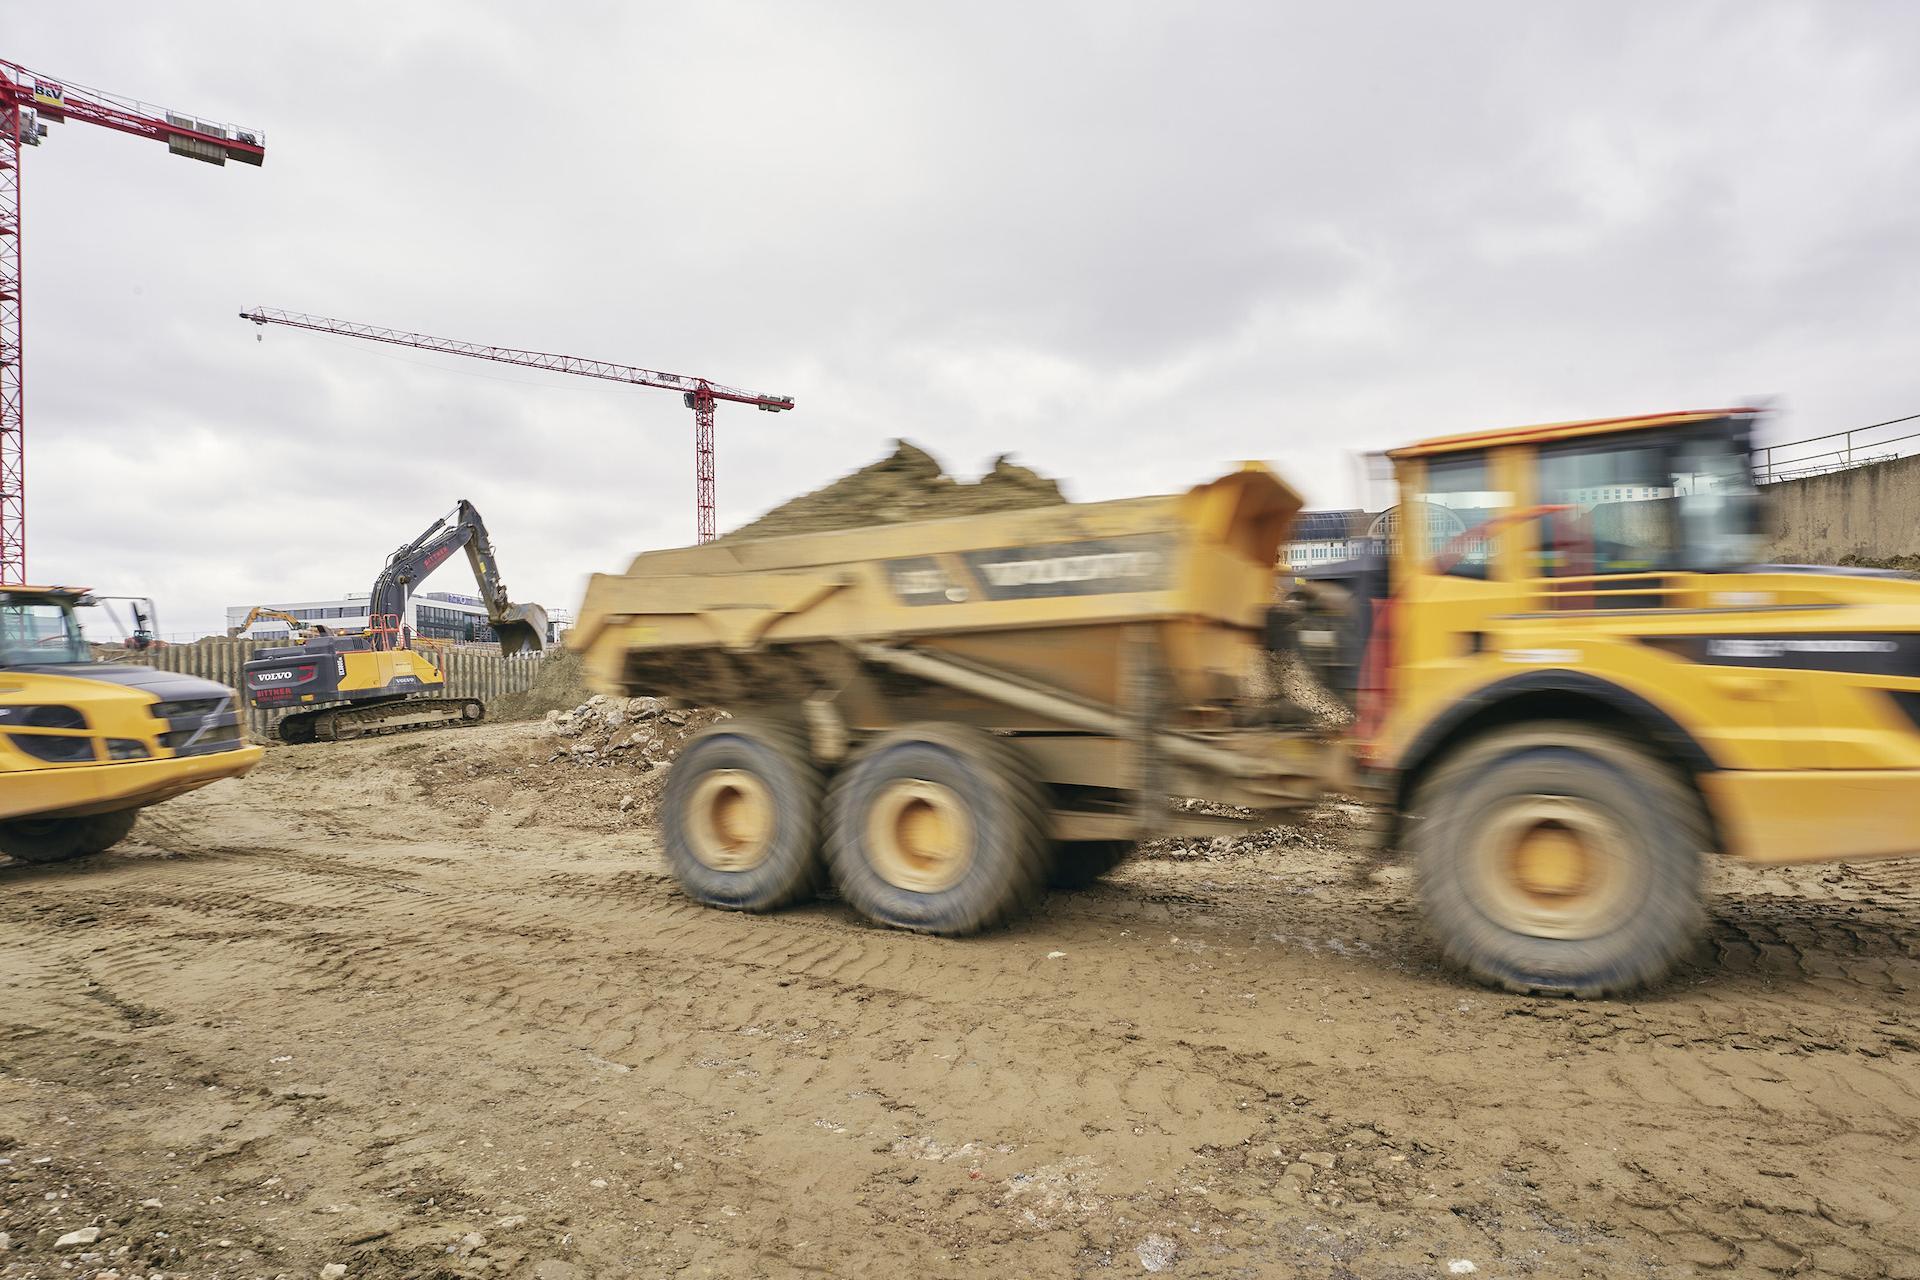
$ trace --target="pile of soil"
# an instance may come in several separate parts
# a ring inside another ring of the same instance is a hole
[[[492,699],[488,704],[488,717],[495,720],[516,720],[537,719],[551,712],[575,707],[589,700],[592,691],[587,687],[583,663],[578,655],[566,650],[551,651],[541,662],[540,670],[527,690]]]
[[[891,454],[822,488],[789,501],[724,537],[722,541],[798,534],[1054,505],[1067,501],[1057,482],[999,456],[987,473],[971,483],[954,479],[932,455],[902,438]]]
[[[543,722],[513,725],[512,736],[480,754],[436,738],[412,755],[415,783],[461,825],[484,826],[499,820],[514,828],[557,824],[588,830],[616,830],[654,820],[671,762],[694,733],[728,715],[724,711],[676,708],[664,699],[594,695],[566,709],[549,709]]]

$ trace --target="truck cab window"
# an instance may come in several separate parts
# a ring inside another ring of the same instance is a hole
[[[1484,526],[1512,504],[1510,495],[1493,490],[1486,453],[1476,452],[1428,459],[1422,491],[1398,514],[1402,519],[1425,518],[1425,561],[1438,573],[1484,580],[1489,576],[1492,544]]]
[[[1648,434],[1639,440],[1616,437],[1597,443],[1576,443],[1541,452],[1539,467],[1539,502],[1565,508],[1542,518],[1537,567],[1544,576],[1568,577],[1684,570],[1715,571],[1747,563],[1755,551],[1757,513],[1744,441],[1722,432]]]
[[[1668,498],[1673,494],[1662,451],[1654,446],[1624,446],[1617,438],[1599,446],[1577,445],[1542,453],[1540,464],[1540,502],[1565,508],[1542,517],[1539,564],[1546,576],[1577,576],[1642,572],[1669,567],[1676,540]]]

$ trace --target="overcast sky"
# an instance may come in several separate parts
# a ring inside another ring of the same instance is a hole
[[[1355,500],[1353,452],[1451,430],[1778,397],[1774,434],[1789,439],[1920,411],[1920,6],[1906,3],[1546,4],[886,3],[345,2],[296,6],[202,0],[190,6],[5,0],[6,57],[47,75],[266,131],[265,167],[194,165],[152,143],[69,122],[25,160],[30,574],[158,598],[166,633],[217,630],[225,605],[363,593],[385,554],[465,496],[486,514],[515,596],[572,608],[588,573],[693,537],[692,415],[670,394],[252,326],[235,315],[253,304],[671,370],[796,397],[790,415],[721,408],[718,469],[723,529],[873,459],[904,434],[971,476],[1006,451],[1088,500],[1178,488],[1247,456],[1275,461],[1318,506]],[[457,558],[431,588],[469,590]]]

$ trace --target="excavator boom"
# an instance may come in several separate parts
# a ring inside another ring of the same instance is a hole
[[[370,612],[377,617],[401,618],[416,587],[458,549],[465,550],[488,613],[488,619],[506,655],[545,650],[549,627],[544,607],[513,602],[498,574],[495,555],[482,517],[470,502],[462,498],[452,512],[434,522],[420,535],[391,554],[376,580],[371,593]]]

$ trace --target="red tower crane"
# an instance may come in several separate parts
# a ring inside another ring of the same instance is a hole
[[[765,394],[714,383],[706,379],[570,356],[471,343],[328,318],[256,307],[238,314],[260,326],[273,324],[419,349],[681,392],[686,406],[694,412],[697,534],[702,544],[716,537],[714,421],[715,402],[724,401],[751,405],[766,412],[791,410],[795,405],[791,396]]]
[[[259,167],[264,161],[265,137],[260,131],[221,124],[35,73],[14,63],[0,59],[0,583],[25,581],[25,448],[20,170],[23,148],[40,145],[48,122],[72,121],[97,125],[166,144],[173,154],[221,166],[229,159]]]

